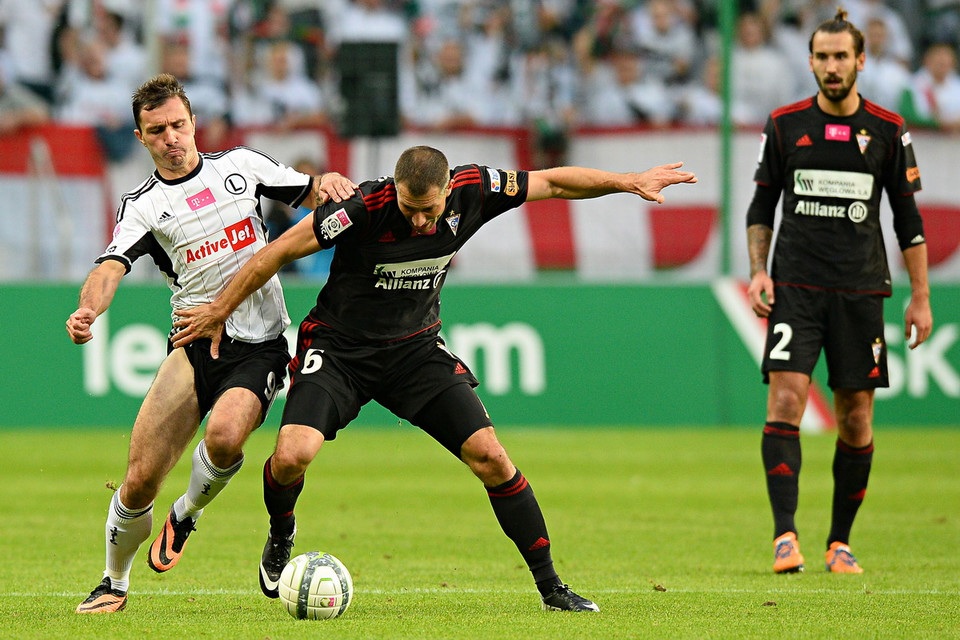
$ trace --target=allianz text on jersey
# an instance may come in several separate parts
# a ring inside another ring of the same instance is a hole
[[[387,290],[406,289],[424,290],[438,287],[441,279],[455,254],[451,254],[441,257],[408,262],[377,264],[374,272],[378,277],[375,287]]]

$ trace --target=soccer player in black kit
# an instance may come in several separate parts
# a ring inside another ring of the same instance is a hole
[[[554,568],[546,525],[533,490],[497,439],[491,420],[475,392],[478,381],[463,362],[446,348],[439,334],[440,291],[451,261],[461,246],[492,218],[531,200],[552,198],[583,199],[624,191],[661,203],[661,190],[671,184],[696,182],[695,174],[679,170],[683,163],[658,166],[641,173],[615,173],[580,167],[561,167],[539,171],[508,171],[472,164],[450,168],[443,153],[421,145],[402,152],[393,177],[364,182],[351,200],[320,207],[254,257],[213,303],[182,311],[176,347],[200,337],[211,337],[214,357],[225,317],[285,264],[324,248],[335,247],[329,278],[318,295],[317,303],[300,326],[297,353],[290,365],[291,383],[276,447],[263,469],[264,496],[270,518],[270,531],[260,563],[260,587],[268,597],[276,598],[279,576],[291,554],[296,527],[293,513],[307,467],[323,445],[358,415],[361,407],[372,399],[426,432],[466,464],[483,483],[498,521],[529,566],[546,610],[597,611],[599,607],[564,586]]]
[[[838,427],[833,469],[834,488],[831,523],[825,558],[827,571],[838,573],[863,572],[849,546],[850,530],[866,491],[874,449],[872,427],[875,388],[888,386],[887,355],[884,337],[883,300],[891,294],[891,280],[880,225],[880,192],[885,189],[893,214],[893,226],[910,280],[912,295],[905,312],[905,333],[912,349],[928,339],[932,326],[923,225],[913,194],[921,188],[919,172],[904,119],[857,94],[856,78],[865,61],[863,36],[840,9],[833,20],[822,23],[810,38],[810,67],[820,88],[816,96],[773,111],[763,131],[754,198],[746,215],[751,277],[748,293],[755,314],[769,320],[762,370],[769,389],[761,452],[774,519],[774,573],[801,572],[805,563],[798,544],[795,518],[801,457],[799,430],[813,370],[821,349],[825,352]],[[766,272],[776,206],[782,191],[784,202],[770,275]]]

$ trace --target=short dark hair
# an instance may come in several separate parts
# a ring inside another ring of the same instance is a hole
[[[813,54],[813,39],[817,32],[834,33],[841,33],[846,32],[851,34],[853,40],[855,55],[860,56],[864,51],[864,35],[858,28],[851,23],[847,21],[847,12],[842,7],[838,7],[837,12],[833,19],[825,21],[818,26],[811,36],[808,45],[810,53]]]
[[[394,175],[395,183],[402,183],[412,196],[421,196],[425,194],[434,186],[445,187],[450,177],[449,165],[446,157],[440,150],[427,146],[415,146],[405,150],[400,156],[396,164]]]
[[[173,97],[179,98],[183,103],[191,117],[193,116],[190,102],[180,81],[175,76],[166,73],[155,76],[141,85],[134,93],[132,99],[132,109],[137,129],[141,131],[141,122],[140,115],[143,110],[151,111],[163,105],[168,100]]]

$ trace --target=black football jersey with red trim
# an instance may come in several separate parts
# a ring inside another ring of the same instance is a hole
[[[889,295],[891,282],[880,222],[880,192],[885,189],[889,195],[909,195],[921,189],[920,177],[909,133],[902,117],[862,98],[860,106],[852,116],[843,117],[831,116],[822,111],[813,97],[772,111],[763,132],[755,182],[782,190],[783,200],[781,220],[774,249],[771,274],[776,284],[794,284]],[[906,212],[894,210],[894,215],[917,215],[915,210]],[[923,243],[922,234],[914,242]]]
[[[366,341],[389,341],[402,339],[434,327],[439,331],[440,291],[453,258],[466,241],[493,218],[525,202],[529,175],[523,171],[505,171],[479,165],[462,165],[451,170],[451,193],[432,234],[416,235],[398,207],[395,182],[392,176],[362,183],[356,195],[342,203],[329,202],[314,211],[314,232],[322,248],[335,247],[329,278],[319,293],[316,306],[311,312],[312,318],[354,339]]]

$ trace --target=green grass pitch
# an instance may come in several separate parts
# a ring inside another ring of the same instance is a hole
[[[351,427],[326,446],[311,468],[297,512],[300,531],[294,553],[323,549],[341,558],[356,581],[354,601],[343,618],[325,621],[297,621],[258,591],[256,569],[266,530],[259,469],[274,444],[275,428],[265,427],[248,442],[246,466],[202,517],[179,566],[165,575],[149,571],[143,546],[134,564],[128,610],[114,615],[76,616],[72,609],[100,579],[103,563],[103,525],[110,495],[106,483],[123,479],[128,431],[47,429],[0,431],[0,638],[124,639],[197,638],[473,639],[742,638],[960,638],[960,429],[877,429],[873,477],[850,544],[866,571],[861,577],[826,574],[822,560],[830,510],[832,435],[805,435],[798,526],[808,569],[801,575],[772,574],[772,528],[759,456],[760,428],[670,429],[593,428],[581,430],[500,426],[499,437],[536,490],[552,537],[554,559],[563,580],[601,606],[601,614],[542,612],[529,574],[515,549],[500,531],[483,490],[468,470],[429,438],[407,425],[381,428]],[[169,505],[186,486],[189,455],[171,473],[156,505],[154,536]]]

